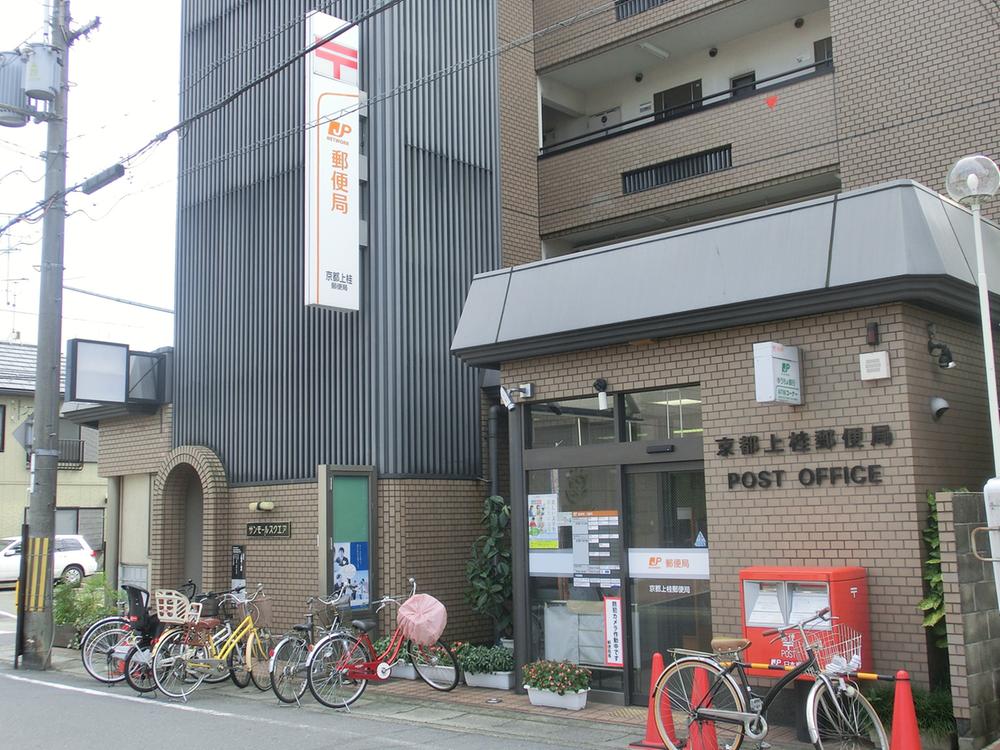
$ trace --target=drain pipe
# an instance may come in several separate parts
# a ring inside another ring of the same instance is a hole
[[[498,420],[501,407],[499,404],[494,404],[489,408],[488,423],[488,445],[489,461],[490,483],[490,494],[495,496],[499,494],[498,460]]]

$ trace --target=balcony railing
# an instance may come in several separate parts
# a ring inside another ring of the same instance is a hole
[[[824,75],[833,71],[833,59],[824,59],[739,86],[711,94],[696,100],[647,114],[578,136],[544,146],[540,150],[540,158],[560,153],[640,129],[699,112],[709,108],[724,105],[741,100],[763,89],[769,91],[778,89],[783,85],[795,83],[815,76]]]
[[[58,469],[63,470],[78,470],[83,469],[85,453],[85,441],[81,440],[67,440],[59,439],[59,450]]]

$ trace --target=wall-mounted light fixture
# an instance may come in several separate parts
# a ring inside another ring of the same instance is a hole
[[[639,47],[640,47],[649,53],[663,60],[667,60],[670,55],[669,51],[665,50],[658,46],[652,43],[643,41],[639,43]]]
[[[599,410],[607,410],[609,406],[607,391],[608,385],[607,381],[603,378],[599,378],[592,383],[594,388],[598,393],[598,406]]]
[[[248,507],[251,512],[270,512],[274,510],[275,506],[274,502],[269,500],[265,500],[261,501],[256,501],[248,503]]]

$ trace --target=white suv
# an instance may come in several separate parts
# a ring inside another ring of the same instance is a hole
[[[54,570],[63,581],[74,586],[80,583],[84,577],[97,572],[97,554],[81,535],[56,535],[55,540]],[[21,539],[16,537],[0,538],[0,583],[16,581],[19,575],[21,562]]]

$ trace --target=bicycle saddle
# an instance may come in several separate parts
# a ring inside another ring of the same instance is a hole
[[[738,653],[744,651],[752,643],[748,639],[732,637],[721,637],[711,639],[711,647],[713,652],[722,654],[733,653]]]
[[[356,629],[362,632],[368,632],[374,630],[377,626],[373,620],[355,620],[350,624]]]

